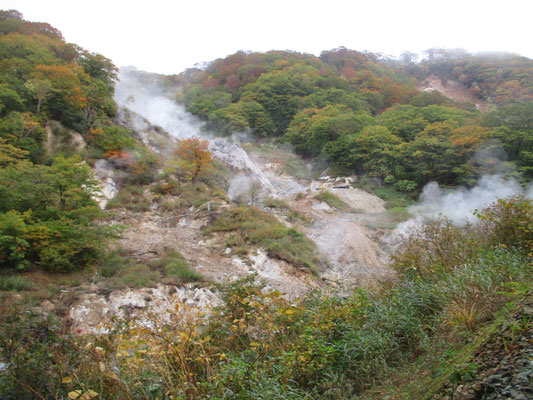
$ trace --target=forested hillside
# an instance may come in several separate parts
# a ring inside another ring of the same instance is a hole
[[[49,24],[26,21],[17,10],[0,11],[0,400],[14,399],[294,399],[524,399],[533,396],[531,359],[533,263],[533,60],[511,54],[470,54],[463,51],[430,49],[421,60],[409,52],[397,60],[378,54],[339,48],[313,55],[287,51],[239,52],[172,76],[116,67],[109,58],[66,42],[60,32]],[[468,219],[431,218],[416,211],[445,196],[453,209],[469,209]],[[467,208],[473,196],[481,206]],[[428,186],[436,197],[424,197]],[[441,93],[432,86],[451,89]]]
[[[117,156],[123,148],[143,150],[143,146],[134,138],[129,130],[117,126],[115,120],[117,109],[113,96],[117,69],[109,59],[65,42],[60,32],[48,24],[24,21],[18,12],[11,10],[0,13],[0,144],[1,148],[0,171],[0,266],[22,270],[31,263],[40,265],[46,270],[63,272],[83,268],[99,259],[107,239],[114,236],[114,230],[97,223],[103,215],[94,198],[98,193],[90,166],[95,159]],[[135,163],[133,177],[145,172],[144,161],[141,156]],[[73,143],[77,136],[79,143]]]
[[[470,54],[463,50],[434,49],[427,51],[427,58],[414,68],[410,70],[419,77],[425,77],[433,74],[448,80],[454,80],[460,82],[474,95],[496,106],[500,106],[522,101],[529,102],[533,100],[533,67],[530,60],[517,54],[505,53],[490,53]]]
[[[295,151],[305,157],[326,156],[339,171],[372,175],[404,192],[416,191],[431,180],[448,185],[471,184],[483,173],[504,173],[526,181],[532,178],[532,97],[533,61],[513,55],[474,55],[436,50],[428,50],[428,58],[416,65],[407,55],[402,61],[390,60],[382,56],[340,48],[323,52],[320,57],[292,52],[238,53],[212,62],[203,70],[189,70],[174,80],[186,83],[182,99],[190,112],[206,120],[209,128],[228,134],[238,131],[248,131],[259,137],[271,137],[294,146]],[[435,91],[419,92],[416,84],[437,73],[442,79],[457,80],[473,94],[491,102],[490,112],[486,114],[476,111],[473,104],[458,104]],[[500,147],[504,151],[498,163],[476,154],[496,154]]]

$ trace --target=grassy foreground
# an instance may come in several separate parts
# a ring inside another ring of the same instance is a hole
[[[403,376],[410,367],[426,363],[456,350],[484,345],[505,316],[505,310],[511,309],[531,292],[533,223],[531,203],[522,199],[501,201],[479,214],[479,225],[458,228],[445,221],[430,224],[407,242],[393,262],[401,275],[398,281],[378,294],[356,291],[347,299],[315,295],[296,303],[287,302],[278,292],[270,292],[249,280],[237,282],[220,290],[225,304],[208,319],[192,322],[182,320],[179,306],[170,323],[163,323],[155,316],[150,324],[139,325],[132,321],[119,324],[106,336],[76,337],[62,333],[60,321],[13,310],[4,310],[0,318],[2,334],[0,338],[1,361],[5,365],[0,373],[0,399],[64,398],[141,399],[335,399],[382,398],[374,391],[395,376]],[[390,398],[427,398],[441,392],[454,376],[458,383],[468,378],[468,353],[464,354],[459,371],[445,369],[440,378],[417,376],[390,390]],[[517,326],[509,343],[520,338],[531,322],[527,320]],[[421,387],[412,384],[428,379]]]

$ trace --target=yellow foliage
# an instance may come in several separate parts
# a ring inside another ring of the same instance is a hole
[[[186,171],[190,180],[194,182],[199,178],[206,174],[212,167],[212,157],[211,153],[208,149],[208,141],[194,137],[180,141],[178,148],[175,150],[175,154],[181,159],[181,168]]]

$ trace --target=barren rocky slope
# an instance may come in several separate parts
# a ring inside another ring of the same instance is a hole
[[[217,199],[197,207],[173,211],[163,210],[154,195],[148,189],[142,194],[150,204],[148,210],[141,212],[124,209],[116,209],[108,219],[108,223],[126,226],[117,246],[142,263],[162,257],[167,250],[178,250],[191,267],[205,278],[205,283],[176,289],[160,284],[154,289],[123,289],[113,292],[104,298],[98,294],[99,287],[88,288],[68,312],[74,328],[81,333],[97,330],[114,316],[137,315],[140,319],[143,313],[162,312],[178,303],[184,303],[203,308],[218,304],[213,299],[213,291],[207,289],[213,284],[230,282],[252,273],[265,282],[268,288],[278,290],[290,298],[297,298],[314,289],[345,294],[360,286],[373,287],[394,275],[386,263],[387,255],[380,238],[383,233],[369,228],[366,224],[383,216],[385,212],[384,200],[354,187],[355,178],[336,179],[325,177],[317,179],[298,179],[284,172],[285,160],[270,158],[252,151],[249,155],[239,144],[223,139],[210,139],[210,149],[216,159],[232,172],[233,179],[238,176],[259,182],[261,186],[258,205],[268,212],[273,212],[279,221],[289,226],[298,228],[314,242],[323,260],[319,276],[294,266],[283,260],[271,258],[264,249],[251,247],[246,258],[235,254],[226,246],[224,234],[204,235],[204,231],[211,221],[224,210],[234,206],[229,200]],[[147,145],[164,159],[180,137],[202,134],[192,117],[176,105],[169,106],[171,111],[178,113],[177,122],[166,124],[175,131],[167,133],[151,124],[149,111],[143,115],[143,108],[134,102],[133,107],[140,115],[129,112],[124,121],[130,123]],[[122,183],[111,165],[103,161],[96,164],[96,174],[103,190],[102,207],[114,196]],[[302,215],[306,222],[289,220],[286,215],[262,206],[261,199],[274,198],[285,202],[289,207]],[[325,190],[337,196],[348,206],[346,210],[337,209],[316,198],[317,194]],[[150,96],[135,96],[149,110]]]

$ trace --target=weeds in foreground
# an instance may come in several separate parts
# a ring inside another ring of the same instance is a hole
[[[236,282],[221,289],[224,306],[214,311],[209,318],[195,321],[185,320],[180,308],[170,315],[170,322],[163,323],[156,318],[144,324],[131,323],[117,327],[106,336],[74,337],[59,334],[55,321],[15,312],[1,314],[0,321],[4,333],[0,338],[1,358],[8,368],[0,374],[0,397],[21,399],[66,397],[70,393],[96,393],[105,399],[197,399],[264,398],[287,399],[342,399],[353,398],[415,358],[430,354],[446,340],[458,341],[467,340],[469,332],[488,319],[505,303],[522,297],[531,291],[531,257],[524,251],[528,244],[518,240],[515,247],[490,244],[497,229],[486,229],[486,241],[471,259],[471,249],[451,258],[451,249],[468,237],[456,235],[444,224],[426,240],[420,236],[417,247],[407,246],[404,250],[410,257],[398,256],[404,263],[396,266],[403,272],[399,281],[382,293],[372,295],[361,290],[346,299],[311,296],[296,303],[285,300],[280,293],[269,291],[251,280]],[[427,259],[428,265],[423,269],[413,269],[404,261],[420,259],[413,256],[415,249],[422,252],[428,248],[442,249],[438,256]],[[475,368],[460,365],[452,380],[476,373]],[[242,222],[237,215],[224,223],[233,223],[233,229],[242,229]],[[466,231],[477,237],[477,230]]]

